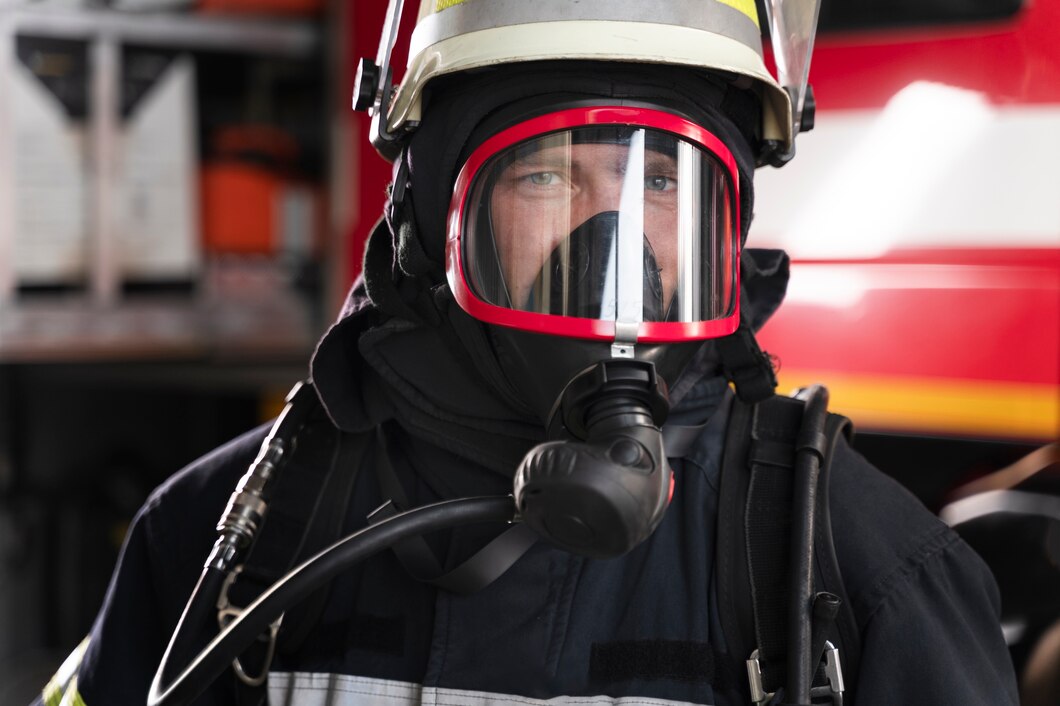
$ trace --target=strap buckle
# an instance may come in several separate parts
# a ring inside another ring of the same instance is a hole
[[[823,657],[824,662],[823,671],[827,684],[822,685],[811,689],[811,696],[815,703],[819,703],[815,700],[827,698],[829,703],[833,706],[842,706],[845,687],[839,651],[830,641],[826,641]]]
[[[266,643],[266,653],[261,666],[260,672],[252,677],[244,668],[238,656],[232,660],[233,670],[240,681],[250,687],[258,687],[264,684],[274,657],[278,632],[284,617],[283,613],[270,624],[267,632],[258,636],[258,641]],[[219,593],[216,604],[218,625],[223,630],[242,615],[245,609],[232,605],[228,597],[228,592],[243,569],[243,565],[238,565],[227,575]]]
[[[826,641],[823,657],[824,662],[823,673],[827,683],[811,689],[811,701],[815,704],[824,703],[821,699],[827,699],[832,706],[842,706],[845,687],[839,651],[830,641]],[[746,661],[746,666],[752,704],[756,706],[767,706],[775,696],[775,692],[767,692],[764,686],[761,667],[759,650],[755,649]]]
[[[752,703],[758,706],[763,706],[769,702],[774,695],[774,692],[766,692],[764,687],[761,666],[759,657],[760,653],[759,649],[755,649],[746,661],[746,666]]]

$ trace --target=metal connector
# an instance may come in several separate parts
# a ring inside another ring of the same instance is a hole
[[[264,520],[267,510],[269,484],[286,461],[286,457],[294,446],[294,439],[311,412],[316,406],[311,403],[317,398],[310,383],[297,383],[287,397],[287,404],[263,442],[257,455],[233,492],[216,527],[219,537],[206,563],[206,568],[214,568],[226,572],[231,570],[244,550],[251,545]]]
[[[764,687],[758,649],[755,649],[746,661],[746,666],[752,703],[758,706],[764,706],[773,696],[774,692],[766,692]]]
[[[813,703],[823,703],[818,699],[826,699],[833,706],[842,706],[845,687],[840,659],[839,651],[830,641],[826,641],[823,657],[824,662],[823,673],[827,683],[813,688],[811,692]]]
[[[281,613],[279,617],[270,624],[267,631],[257,638],[266,644],[266,652],[264,656],[257,675],[252,675],[246,671],[239,656],[232,660],[233,670],[239,680],[248,686],[255,687],[263,685],[267,679],[269,670],[275,654],[277,636],[285,614]],[[223,630],[244,612],[244,608],[232,605],[228,597],[228,592],[242,570],[242,564],[234,568],[227,576],[221,590],[216,603],[218,626]]]
[[[841,694],[845,691],[845,687],[840,659],[839,650],[830,642],[826,640],[824,657],[825,661],[825,672],[831,691],[835,694]]]
[[[281,463],[287,447],[283,439],[272,437],[264,444],[255,460],[241,479],[231,497],[224,513],[216,528],[222,535],[238,537],[240,548],[249,545],[261,525],[267,508],[265,497],[266,487]]]

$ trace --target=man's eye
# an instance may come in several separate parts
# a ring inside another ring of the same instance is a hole
[[[538,172],[527,175],[529,182],[536,186],[547,186],[552,184],[557,180],[557,175],[553,172]]]
[[[669,177],[658,175],[653,176],[649,176],[645,178],[645,189],[651,191],[665,191],[672,190],[676,185],[676,179]]]

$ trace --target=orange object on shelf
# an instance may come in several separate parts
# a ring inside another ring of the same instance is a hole
[[[294,15],[314,15],[322,13],[325,5],[324,0],[199,0],[197,7],[200,12],[217,12],[266,15],[271,14]]]
[[[257,254],[271,254],[275,252],[277,230],[275,202],[283,183],[277,175],[254,165],[232,161],[204,164],[201,173],[201,201],[203,244],[206,251],[212,253]]]
[[[281,252],[295,256],[314,257],[318,254],[323,226],[323,200],[319,186],[300,177],[295,166],[299,155],[299,145],[292,136],[273,126],[253,124],[239,124],[216,129],[210,140],[213,156],[205,161],[201,170],[201,201],[203,248],[208,254],[273,255]]]
[[[203,248],[208,254],[274,255],[280,252],[313,257],[319,253],[323,214],[322,197],[318,186],[287,178],[265,168],[243,162],[228,159],[205,164],[201,171],[201,201]]]

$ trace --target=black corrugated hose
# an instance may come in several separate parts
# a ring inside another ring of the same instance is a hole
[[[818,482],[821,464],[824,458],[827,440],[825,433],[829,395],[823,386],[813,385],[799,394],[806,402],[803,418],[796,444],[796,458],[793,482],[793,504],[791,516],[791,552],[790,579],[791,601],[789,605],[786,704],[807,706],[812,702],[810,693],[814,673],[812,635],[814,537]]]
[[[288,607],[305,598],[318,587],[353,565],[405,538],[466,524],[496,521],[512,521],[516,513],[512,496],[490,496],[445,501],[410,510],[372,525],[342,539],[295,568],[249,605],[243,613],[216,636],[171,683],[165,684],[165,676],[176,667],[169,663],[189,639],[185,634],[194,635],[217,597],[217,583],[206,568],[187,606],[153,679],[147,706],[173,706],[189,703],[198,696]]]

